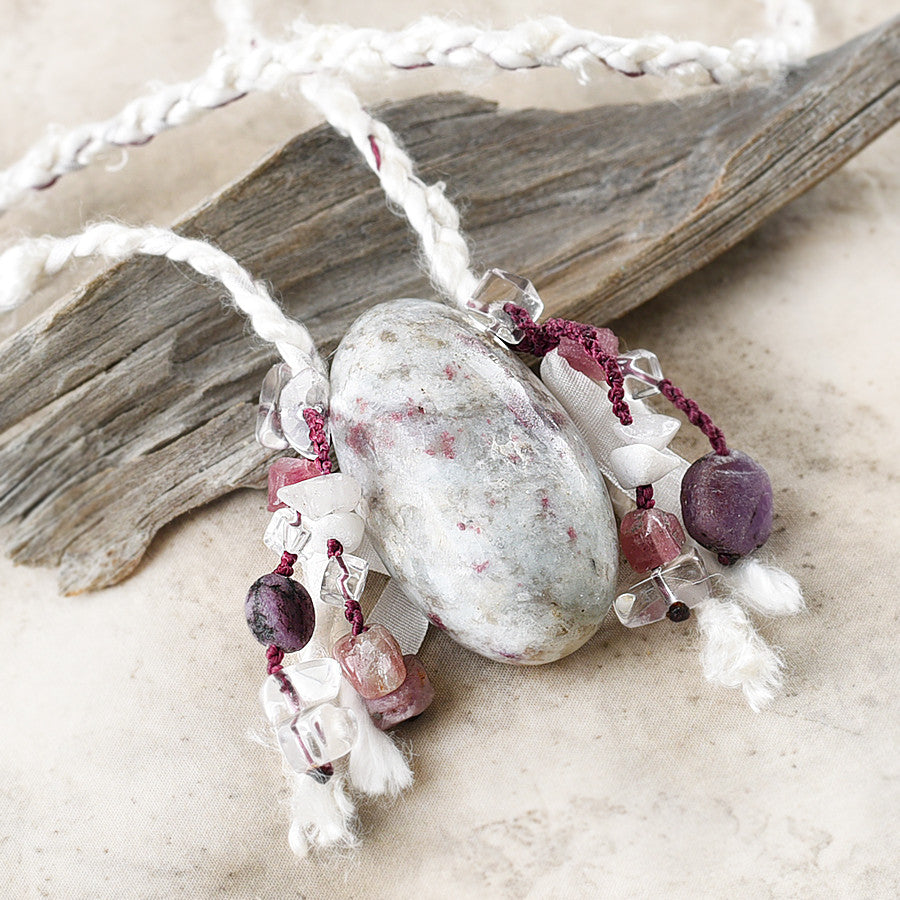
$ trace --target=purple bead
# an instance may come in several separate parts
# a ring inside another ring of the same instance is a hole
[[[250,588],[245,604],[245,613],[248,624],[255,637],[264,645],[275,645],[286,653],[294,652],[303,648],[311,639],[315,624],[315,613],[310,595],[302,585],[286,576],[270,573],[259,578]]]
[[[424,667],[415,655],[403,655],[407,675],[400,687],[387,695],[374,699],[366,699],[365,704],[376,726],[385,731],[404,721],[419,715],[430,705],[434,697],[434,691]]]
[[[732,450],[726,455],[710,453],[694,462],[684,475],[681,487],[682,516],[686,530],[702,546],[718,554],[720,563],[727,565],[748,554],[763,544],[771,533],[773,510],[773,495],[770,480],[764,468],[749,456],[737,450]]]

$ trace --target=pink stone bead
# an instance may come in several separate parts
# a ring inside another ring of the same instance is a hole
[[[606,377],[603,367],[577,342],[569,338],[562,338],[557,348],[557,352],[570,366],[598,383],[605,383]],[[618,357],[618,339],[614,333],[608,329],[598,328],[597,335],[601,348],[608,356]]]
[[[685,541],[684,531],[677,517],[673,514],[656,509],[639,509],[630,512],[623,518],[620,528],[620,535],[622,550],[629,563],[636,572],[643,573],[664,565],[679,556]]]
[[[406,678],[407,673],[401,649],[392,634],[384,626],[375,624],[357,636],[350,634],[344,636],[335,643],[332,655],[340,664],[345,676],[364,699],[369,700],[383,697],[400,688]]]
[[[403,657],[407,674],[405,680],[399,688],[382,697],[364,701],[376,727],[385,731],[404,721],[420,714],[430,705],[434,697],[434,690],[423,666],[416,656],[410,654]]]
[[[282,487],[295,484],[322,474],[317,461],[290,457],[284,457],[277,460],[270,466],[268,476],[268,511],[273,512],[287,506],[277,498],[277,493]]]

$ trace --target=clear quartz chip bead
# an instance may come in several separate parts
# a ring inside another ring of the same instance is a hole
[[[358,601],[362,595],[365,585],[369,567],[367,560],[348,554],[344,553],[339,556],[334,556],[330,558],[325,569],[320,597],[323,602],[333,605],[343,607],[347,600]]]
[[[335,700],[339,692],[341,681],[341,670],[339,664],[332,658],[318,658],[282,668],[280,675],[269,675],[260,689],[260,701],[267,719],[274,727],[309,707]]]
[[[618,358],[618,363],[624,379],[624,388],[626,402],[643,400],[660,393],[659,383],[664,377],[657,356],[649,350],[640,349],[620,354]]]
[[[484,273],[467,305],[472,318],[478,326],[492,334],[505,344],[519,344],[525,335],[514,324],[511,318],[503,309],[504,304],[511,302],[525,309],[536,322],[543,312],[544,305],[534,285],[527,278],[496,268],[491,268]]]
[[[263,537],[264,545],[280,557],[285,551],[299,556],[311,537],[311,533],[302,522],[302,518],[298,512],[288,508],[282,508],[273,513]]]
[[[669,615],[674,604],[684,604],[672,612],[694,607],[710,596],[710,577],[701,558],[694,548],[665,565],[653,570],[648,577],[632,586],[629,591],[618,596],[613,604],[616,614],[624,626],[631,628],[638,627],[656,622],[666,618],[678,621],[688,617],[686,611],[678,615]]]
[[[335,761],[351,751],[358,737],[358,721],[352,710],[329,703],[323,703],[299,712],[277,728],[277,739],[287,762],[295,771],[301,774]]]
[[[284,387],[292,377],[291,367],[285,363],[278,363],[271,367],[263,379],[259,401],[255,431],[255,436],[258,443],[264,447],[279,450],[288,448],[289,444],[283,433],[279,405],[279,401]]]
[[[309,427],[303,416],[304,409],[313,408],[326,415],[326,423],[329,397],[329,385],[327,379],[315,369],[307,368],[294,375],[283,387],[278,404],[282,432],[285,438],[293,449],[308,459],[314,459],[317,455],[310,439]]]

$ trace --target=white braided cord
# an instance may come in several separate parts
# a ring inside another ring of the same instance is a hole
[[[296,23],[292,40],[274,42],[256,34],[253,41],[232,40],[216,53],[208,69],[196,79],[162,87],[131,102],[114,117],[69,130],[53,129],[15,164],[0,173],[0,211],[8,209],[32,190],[47,187],[66,174],[85,168],[111,149],[142,144],[165,131],[188,122],[252,92],[279,92],[303,75],[322,74],[354,81],[371,81],[393,71],[439,66],[461,69],[508,70],[554,67],[568,68],[584,78],[587,64],[598,64],[627,75],[666,75],[689,66],[706,73],[713,82],[727,85],[752,76],[768,76],[784,66],[801,62],[807,51],[813,16],[806,0],[766,0],[770,20],[776,31],[763,40],[742,39],[729,48],[657,36],[636,39],[608,36],[572,26],[559,17],[534,19],[503,30],[484,29],[429,17],[398,31]]]
[[[170,230],[156,227],[133,227],[111,222],[103,222],[89,227],[79,234],[63,238],[45,237],[23,240],[0,254],[0,311],[12,309],[22,303],[44,279],[55,274],[74,259],[98,256],[115,263],[136,254],[166,258],[187,264],[203,276],[219,283],[226,289],[233,304],[247,315],[256,333],[265,340],[274,344],[283,358],[295,372],[311,366],[327,377],[327,370],[308,331],[302,324],[285,316],[262,282],[256,280],[228,254],[204,241],[182,237]]]
[[[459,213],[445,195],[443,183],[427,185],[416,176],[414,163],[389,128],[366,111],[355,94],[346,84],[331,78],[314,76],[303,80],[301,87],[304,95],[339,133],[350,138],[380,181],[387,198],[401,210],[419,237],[423,256],[435,287],[461,307],[471,298],[478,280],[470,270],[469,248],[461,231]]]

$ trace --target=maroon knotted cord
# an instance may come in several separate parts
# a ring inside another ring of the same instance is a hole
[[[617,417],[623,425],[630,425],[633,420],[624,395],[624,380],[616,357],[603,352],[598,337],[597,326],[556,318],[550,319],[541,325],[537,324],[525,309],[512,303],[507,303],[502,307],[525,337],[515,346],[516,350],[542,357],[557,347],[564,337],[578,343],[603,369],[610,388],[608,396]]]
[[[515,349],[542,357],[558,346],[562,338],[568,338],[581,346],[603,369],[610,388],[608,395],[615,414],[623,425],[630,425],[633,420],[624,395],[624,380],[617,358],[604,353],[599,345],[596,327],[563,319],[550,319],[539,326],[525,309],[512,303],[505,303],[503,308],[524,336]],[[728,449],[723,432],[714,423],[709,415],[702,411],[696,402],[689,398],[667,378],[655,383],[661,393],[695,425],[708,438],[715,454],[728,456]],[[639,509],[650,509],[655,506],[652,484],[636,487],[636,502]]]
[[[701,410],[695,401],[685,397],[684,393],[668,379],[663,379],[657,385],[660,391],[674,406],[685,414],[690,422],[701,430],[709,440],[712,447],[717,455],[728,455],[728,449],[723,432],[715,425],[710,416]]]
[[[333,471],[330,457],[330,445],[325,430],[325,422],[324,415],[318,410],[314,408],[304,408],[303,417],[309,428],[310,437],[320,469],[323,474],[329,474]]]
[[[344,614],[351,626],[352,635],[358,636],[366,630],[363,614],[359,602],[347,596],[345,591],[345,605]],[[335,558],[346,575],[348,571],[346,563],[343,559],[343,546],[336,538],[328,539],[327,546],[328,558]]]
[[[274,571],[274,574],[276,574],[288,577],[292,576],[294,572],[293,567],[297,559],[297,555],[289,552],[285,551],[282,556],[279,564]]]
[[[282,662],[285,655],[284,650],[273,644],[266,649],[267,667],[267,674],[276,677],[279,682],[281,691],[287,694],[292,694],[292,687],[287,677],[283,672]]]
[[[639,509],[652,509],[655,505],[652,485],[644,485],[636,488],[636,504]]]

